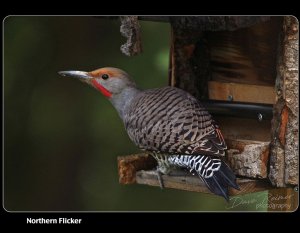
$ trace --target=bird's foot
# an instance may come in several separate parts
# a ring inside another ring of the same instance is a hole
[[[161,189],[164,189],[164,184],[161,171],[157,168],[156,172],[159,184]]]
[[[176,169],[177,170],[168,171],[168,174],[166,175],[173,176],[187,176],[188,172],[184,170],[180,170]],[[162,189],[166,188],[165,187],[162,175],[165,173],[162,173],[160,169],[158,168],[157,167],[156,173],[160,188]]]

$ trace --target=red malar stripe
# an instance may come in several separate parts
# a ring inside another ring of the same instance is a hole
[[[110,92],[100,84],[95,80],[97,79],[93,79],[92,82],[95,87],[106,97],[110,98],[112,95],[112,93]]]

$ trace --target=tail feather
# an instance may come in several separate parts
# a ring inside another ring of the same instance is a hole
[[[223,161],[221,167],[219,171],[226,180],[230,186],[238,190],[240,190],[240,189],[237,183],[236,182],[236,177],[235,175],[228,165],[224,162]]]
[[[221,166],[219,170],[214,172],[213,176],[209,178],[202,178],[211,192],[215,193],[217,195],[223,196],[228,202],[229,200],[228,187],[232,187],[239,190],[239,186],[236,182],[236,178],[233,172],[228,166],[225,162],[222,161]]]
[[[229,186],[239,190],[239,187],[236,182],[236,176],[227,164],[219,158],[217,157],[202,155],[173,155],[168,157],[168,163],[181,167],[188,168],[192,172],[196,172],[199,176],[204,182],[206,184],[210,191],[217,195],[224,197],[228,202],[229,198],[228,189]]]
[[[225,201],[229,201],[228,187],[222,182],[220,182],[220,181],[216,175],[215,175],[210,178],[206,179],[204,179],[204,181],[211,192],[212,192],[217,195],[224,197],[227,200]]]

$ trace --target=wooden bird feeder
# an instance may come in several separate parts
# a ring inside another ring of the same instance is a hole
[[[185,90],[200,99],[219,124],[228,145],[226,159],[237,176],[241,191],[230,189],[230,195],[235,195],[268,190],[273,193],[289,194],[294,197],[283,201],[291,203],[290,207],[284,210],[293,211],[298,205],[298,106],[298,20],[292,16],[271,17],[243,16],[223,16],[173,17],[142,17],[130,16],[121,18],[121,32],[127,39],[127,43],[122,46],[121,50],[127,55],[135,55],[141,52],[140,30],[138,20],[150,20],[170,23],[172,30],[170,50],[169,84]],[[156,166],[155,160],[146,154],[118,157],[119,180],[121,184],[143,184],[155,186],[159,186],[157,178],[153,171]],[[210,193],[197,177],[188,176],[162,176],[166,187],[190,191]]]

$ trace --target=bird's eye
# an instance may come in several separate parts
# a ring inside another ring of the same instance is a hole
[[[102,79],[107,80],[109,77],[109,75],[107,74],[103,74],[102,77]]]

